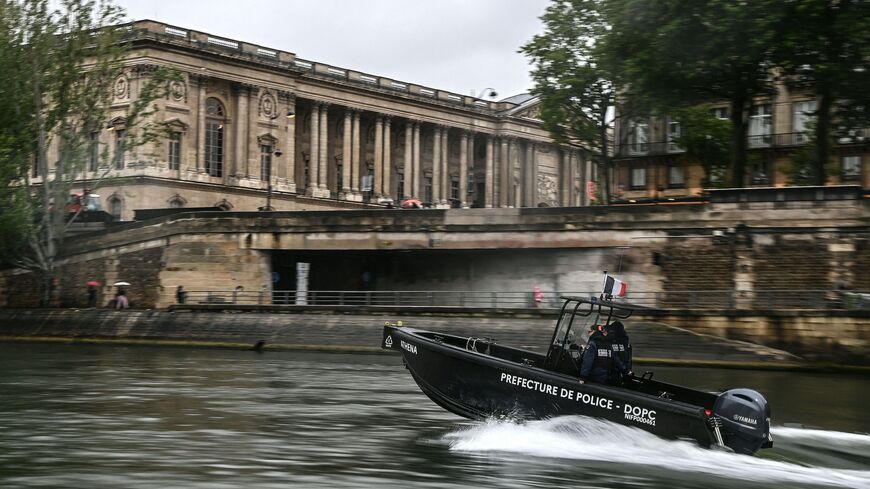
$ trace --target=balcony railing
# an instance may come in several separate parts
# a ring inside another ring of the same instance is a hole
[[[198,305],[229,306],[325,307],[343,310],[370,307],[386,307],[412,310],[429,308],[478,309],[557,309],[561,306],[560,296],[598,297],[598,292],[543,291],[544,299],[536,303],[534,291],[301,291],[289,290],[267,291],[216,291],[191,291],[187,293],[186,304]],[[634,291],[626,298],[627,302],[645,307],[661,309],[717,310],[748,309],[778,310],[809,309],[855,309],[870,310],[870,291],[790,290],[776,290],[770,289],[741,293],[731,289],[717,290],[674,290],[650,292]]]
[[[793,147],[807,144],[812,136],[809,132],[792,132],[790,133],[751,135],[747,136],[747,144],[749,148]],[[655,155],[676,154],[684,152],[672,141],[636,143],[621,144],[616,147],[616,155],[621,157]],[[836,142],[841,145],[864,144],[870,142],[870,130],[863,129],[849,131],[840,135],[835,135]]]

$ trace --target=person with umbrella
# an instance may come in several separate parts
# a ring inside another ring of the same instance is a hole
[[[101,284],[97,281],[88,281],[86,284],[88,288],[87,292],[88,302],[88,308],[95,308],[97,303],[97,289]]]
[[[129,301],[126,295],[126,291],[125,287],[131,284],[127,282],[117,282],[112,285],[119,287],[116,294],[115,309],[125,309],[129,308]]]

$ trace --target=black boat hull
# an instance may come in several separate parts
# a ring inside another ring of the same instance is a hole
[[[665,391],[661,397],[622,388],[585,383],[574,377],[536,367],[540,356],[528,351],[528,357],[515,361],[457,346],[457,338],[412,329],[387,326],[384,330],[383,347],[400,351],[407,367],[423,392],[438,405],[460,416],[478,420],[496,417],[520,419],[541,419],[564,415],[584,415],[636,427],[666,438],[694,440],[702,446],[709,446],[715,442],[706,407],[668,399]],[[716,397],[711,395],[707,401],[712,402]]]

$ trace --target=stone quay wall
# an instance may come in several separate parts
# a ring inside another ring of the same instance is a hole
[[[228,292],[240,287],[270,296],[275,257],[304,253],[319,253],[324,263],[335,262],[346,252],[373,259],[397,252],[388,260],[382,258],[375,290],[531,291],[535,285],[550,291],[597,291],[602,270],[610,270],[631,284],[631,291],[664,296],[664,307],[677,307],[679,291],[736,290],[733,307],[741,310],[806,307],[801,298],[772,303],[762,295],[771,290],[819,290],[826,300],[836,300],[836,290],[870,292],[870,199],[841,201],[754,202],[675,206],[598,206],[578,208],[468,209],[430,210],[355,210],[316,212],[236,213],[189,213],[133,223],[68,240],[60,258],[54,300],[55,306],[82,307],[86,305],[85,281],[96,280],[105,285],[99,290],[98,305],[105,305],[115,292],[111,284],[119,280],[133,283],[127,294],[135,308],[164,308],[174,303],[174,291],[179,284],[190,290]],[[28,308],[39,306],[39,278],[26,270],[0,270],[0,307]],[[344,269],[310,272],[334,278],[329,290],[352,290],[356,276],[341,275]]]
[[[289,313],[200,310],[190,308],[177,310],[140,310],[68,309],[0,310],[0,341],[27,341],[96,342],[248,348],[263,340],[269,348],[378,352],[384,322],[402,320],[406,326],[463,335],[497,338],[501,343],[539,351],[548,344],[557,312],[548,310],[498,311],[479,311],[474,314],[434,310],[416,313],[378,308],[351,313],[300,311]],[[824,363],[870,367],[870,314],[863,312],[804,311],[787,313],[754,313],[736,314],[732,311],[704,315],[687,313],[648,314],[632,318],[629,327],[637,356],[697,364],[744,364],[764,368],[765,362],[787,360],[790,366]],[[771,355],[770,348],[782,354]]]

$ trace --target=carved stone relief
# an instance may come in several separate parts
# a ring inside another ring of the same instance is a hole
[[[116,80],[113,87],[114,95],[115,100],[121,100],[129,98],[129,89],[130,91],[129,81],[126,75],[122,74]]]
[[[187,101],[187,86],[185,82],[177,80],[173,80],[169,86],[169,94],[170,100],[175,102],[186,103]]]
[[[538,174],[537,189],[537,201],[546,203],[551,206],[559,206],[558,195],[558,183],[556,178],[550,175]]]
[[[277,115],[277,103],[274,95],[269,91],[264,91],[260,99],[260,108],[259,113],[261,117],[265,117],[271,119],[275,118]]]

